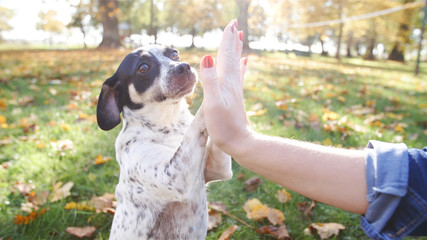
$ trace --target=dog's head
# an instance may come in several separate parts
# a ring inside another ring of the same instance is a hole
[[[143,108],[145,105],[167,101],[178,101],[193,92],[197,81],[196,72],[188,63],[181,62],[177,50],[155,45],[139,48],[127,55],[119,66],[115,74],[104,82],[102,88],[99,98],[97,108],[97,121],[100,128],[104,130],[109,130],[121,123],[120,114],[125,106],[133,110]]]

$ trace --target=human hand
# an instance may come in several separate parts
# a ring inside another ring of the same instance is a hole
[[[243,80],[247,62],[247,58],[241,58],[243,42],[243,32],[237,30],[237,21],[233,20],[225,27],[220,45],[218,50],[217,61],[216,65],[212,56],[208,55],[204,56],[201,61],[201,67],[200,78],[203,84],[204,98],[203,108],[205,115],[205,121],[209,135],[213,142],[224,151],[231,155],[238,154],[239,150],[239,145],[250,135],[249,124],[246,114],[243,96]]]

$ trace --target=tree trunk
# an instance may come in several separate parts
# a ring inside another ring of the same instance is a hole
[[[193,27],[191,31],[191,35],[192,39],[191,46],[188,48],[192,49],[195,48],[194,40],[195,38],[196,33],[196,29]]]
[[[377,35],[376,37],[376,27],[375,29],[376,24],[375,19],[371,19],[371,24],[370,29],[368,34],[367,45],[367,49],[363,58],[363,59],[368,60],[375,60],[375,55],[374,57],[373,51],[375,47]]]
[[[327,56],[327,53],[324,49],[324,42],[320,37],[319,39],[321,46],[321,56]]]
[[[248,15],[249,6],[251,2],[251,0],[235,0],[237,5],[239,9],[239,14],[238,19],[239,29],[241,29],[244,33],[243,49],[247,50],[249,49],[248,32]]]
[[[348,34],[347,45],[347,52],[346,57],[351,58],[352,56],[351,52],[351,48],[353,43],[353,33],[351,30]]]
[[[150,14],[149,31],[149,35],[155,36],[154,37],[154,42],[156,45],[157,41],[157,32],[158,34],[157,24],[154,7],[154,0],[151,0],[150,3]]]
[[[404,56],[404,48],[399,42],[395,42],[392,49],[391,53],[389,55],[388,59],[391,60],[400,62],[404,62],[405,61]]]
[[[376,36],[374,35],[368,40],[368,44],[366,52],[363,58],[363,59],[368,60],[375,60],[375,55],[374,57],[373,51],[375,47],[376,41]]]
[[[341,23],[339,25],[339,32],[337,44],[337,51],[335,57],[335,58],[339,60],[340,59],[341,41],[342,41],[343,25],[345,24]],[[342,19],[343,15],[343,1],[341,0],[339,0],[339,18]]]
[[[117,16],[118,10],[118,0],[99,0],[99,10],[102,14],[103,36],[102,41],[98,47],[99,48],[117,48],[121,47],[120,37],[118,27],[118,20]]]
[[[409,43],[410,41],[409,37],[410,33],[410,25],[409,27],[411,16],[413,13],[413,9],[408,9],[403,11],[403,17],[405,21],[401,23],[397,32],[397,36],[393,46],[392,50],[389,55],[388,59],[391,60],[400,62],[404,62],[405,61],[404,56],[405,48],[405,44]],[[414,0],[403,0],[403,4],[414,2]]]

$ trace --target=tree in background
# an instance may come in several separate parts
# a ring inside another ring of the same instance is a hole
[[[222,24],[220,8],[222,8],[221,1],[213,0],[184,0],[182,1],[165,1],[165,15],[168,16],[164,19],[165,23],[165,27],[174,32],[181,34],[189,34],[192,36],[192,40],[190,48],[195,48],[194,40],[196,36],[200,36],[209,31],[219,28]]]
[[[38,14],[39,18],[39,22],[37,23],[36,28],[37,30],[41,30],[46,32],[49,33],[49,44],[52,45],[53,43],[53,36],[62,32],[64,28],[64,24],[60,21],[57,18],[57,12],[54,10],[46,10],[48,11],[43,11]]]
[[[101,19],[103,30],[102,40],[98,47],[99,48],[117,48],[121,47],[121,43],[120,38],[118,24],[119,24],[118,17],[120,12],[118,0],[99,0],[98,5],[98,15]]]
[[[260,2],[256,4],[252,4],[252,0],[235,0],[238,10],[238,18],[239,27],[244,33],[243,49],[249,49],[249,41],[256,40],[265,35],[267,27],[266,20],[266,16],[264,8]]]
[[[12,29],[12,26],[8,24],[9,20],[13,17],[14,13],[13,10],[4,7],[0,7],[0,43],[3,39],[1,34],[3,31],[7,31]]]
[[[91,16],[94,16],[94,11],[93,6],[94,2],[92,1],[85,2],[82,0],[79,3],[74,6],[75,10],[74,14],[73,14],[70,22],[67,26],[67,27],[72,28],[78,28],[81,32],[83,36],[83,42],[84,48],[87,48],[86,39],[87,32],[89,31],[89,26],[92,25],[96,25],[97,23],[96,18]]]
[[[392,49],[389,55],[388,59],[393,61],[404,62],[405,60],[404,56],[405,50],[405,45],[410,44],[411,24],[415,14],[414,15],[415,9],[405,9],[397,15],[400,17],[396,18],[398,21],[398,27],[397,32]],[[414,0],[403,0],[401,4],[406,4],[414,2]]]

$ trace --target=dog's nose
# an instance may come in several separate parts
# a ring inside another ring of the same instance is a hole
[[[175,67],[175,70],[176,74],[188,74],[191,70],[191,68],[189,64],[187,63],[181,63]]]

